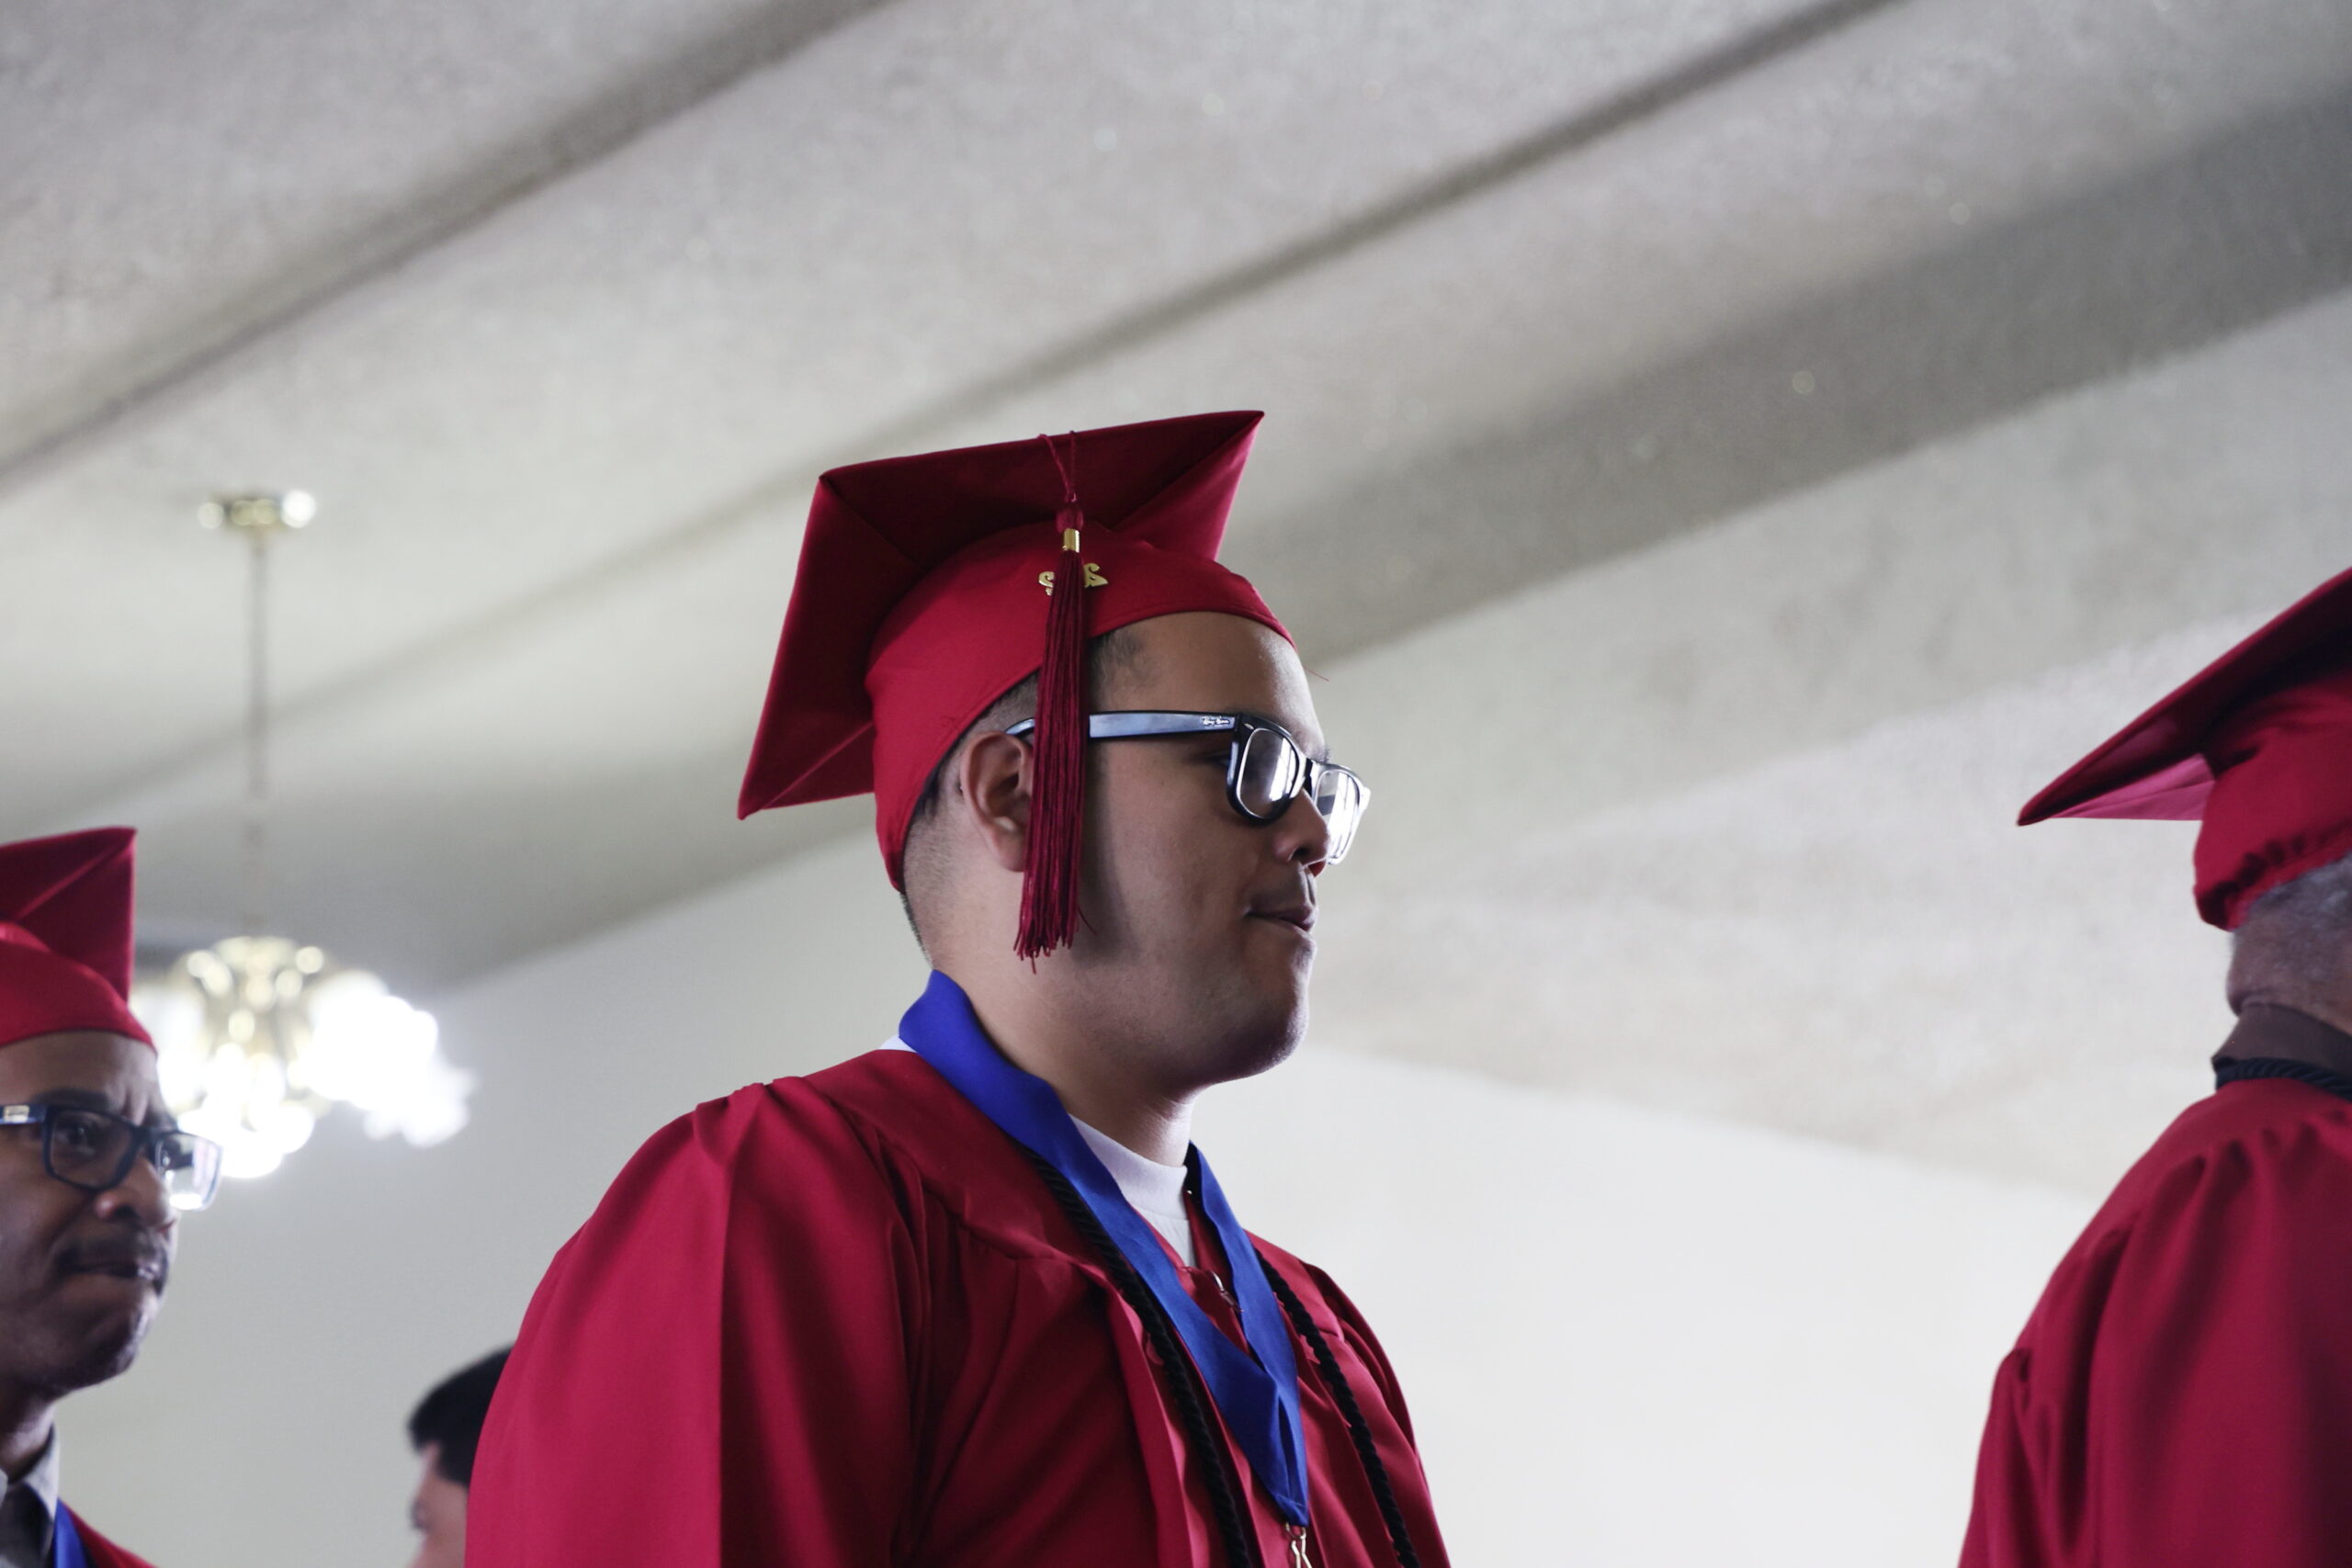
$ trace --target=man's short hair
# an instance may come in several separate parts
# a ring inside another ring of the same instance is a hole
[[[919,841],[937,812],[952,765],[972,736],[1001,730],[1035,715],[1039,680],[1035,672],[1006,692],[964,731],[933,769],[910,813],[901,861],[902,881],[910,886],[914,874],[914,863],[923,853]],[[1088,689],[1091,694],[1101,694],[1114,674],[1130,673],[1139,661],[1140,648],[1129,628],[1122,627],[1091,638],[1088,648]],[[923,940],[910,896],[901,888],[901,906],[920,945]]]
[[[499,1349],[447,1378],[428,1393],[411,1414],[406,1426],[413,1449],[421,1453],[427,1446],[436,1446],[435,1467],[449,1483],[469,1487],[481,1432],[496,1385],[512,1347]]]

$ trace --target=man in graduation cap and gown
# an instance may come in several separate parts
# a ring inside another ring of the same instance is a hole
[[[534,1299],[495,1401],[476,1470],[468,1551],[474,1568],[575,1568],[579,1564],[975,1568],[1438,1565],[1445,1560],[1401,1394],[1371,1328],[1325,1274],[1247,1232],[1187,1132],[1198,1093],[1280,1062],[1302,1035],[1318,874],[1344,852],[1365,798],[1355,776],[1328,761],[1299,661],[1274,614],[1215,555],[1259,416],[1229,412],[844,467],[819,483],[741,811],[873,792],[881,853],[935,972],[886,1049],[707,1104],[653,1137],[554,1263]]]
[[[61,1451],[52,1412],[63,1397],[129,1369],[163,1299],[175,1250],[176,1214],[209,1202],[219,1175],[219,1147],[174,1129],[158,1085],[153,1046],[126,1002],[132,968],[133,839],[129,829],[104,829],[0,846],[0,1564],[7,1568],[142,1568],[142,1560],[107,1541],[60,1500]]]
[[[2060,1267],[1995,1382],[1963,1568],[2339,1568],[2352,1559],[2352,571],[2330,581],[2218,660],[2035,797],[2023,822],[2061,816],[2197,819],[2196,899],[2203,919],[2235,934],[2226,994],[2238,1021],[2215,1057],[2217,1092],[2186,1111],[2122,1180]]]

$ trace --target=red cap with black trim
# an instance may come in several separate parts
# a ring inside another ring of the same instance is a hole
[[[2234,931],[2259,896],[2352,851],[2352,570],[2329,581],[2215,660],[2035,795],[2019,815],[2021,826],[2056,817],[2195,820],[2201,822],[2195,852],[2197,903],[2206,921]]]
[[[83,1030],[110,1032],[153,1043],[127,1004],[133,968],[133,829],[106,828],[0,845],[0,1047],[49,1033]]]
[[[876,795],[876,834],[893,885],[899,885],[909,820],[927,779],[960,737],[997,700],[1033,673],[1040,676],[1029,860],[1019,952],[1031,957],[1068,942],[1076,927],[1078,839],[1082,817],[1085,640],[1146,619],[1197,610],[1236,614],[1288,635],[1249,582],[1215,559],[1260,416],[1257,412],[1211,413],[853,465],[824,473],[817,486],[769,690],[739,801],[739,814],[865,793]]]

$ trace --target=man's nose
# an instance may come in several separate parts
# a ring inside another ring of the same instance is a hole
[[[102,1215],[110,1217],[119,1211],[129,1211],[150,1230],[166,1231],[176,1219],[176,1212],[170,1203],[162,1175],[151,1158],[142,1151],[122,1180],[96,1197],[95,1205]]]
[[[1282,858],[1311,868],[1319,868],[1329,858],[1332,839],[1330,825],[1315,805],[1310,792],[1303,791],[1294,798],[1274,826]]]

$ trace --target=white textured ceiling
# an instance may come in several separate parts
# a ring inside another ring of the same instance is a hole
[[[322,497],[322,521],[281,551],[281,923],[429,989],[862,824],[856,805],[732,822],[730,806],[814,473],[841,459],[1210,405],[1270,410],[1231,547],[1324,660],[2217,341],[2352,284],[2352,13],[2337,0],[1523,0],[1433,5],[588,4],[379,6],[243,4],[12,6],[0,20],[0,475],[2,835],[123,818],[145,829],[145,918],[159,945],[219,932],[232,918],[239,562],[191,523],[195,501],[221,485],[301,485]],[[1991,660],[1952,671],[1961,693],[2016,676]],[[2216,585],[2199,615],[2251,608]]]
[[[849,3],[767,6],[747,0],[583,0],[487,8],[431,0],[392,7],[286,0],[228,0],[198,8],[147,2],[94,7],[71,0],[27,0],[0,14],[0,141],[12,151],[0,171],[9,243],[0,256],[0,337],[9,344],[11,377],[0,395],[9,456],[73,438],[118,400],[190,372],[276,321],[328,306],[369,276],[475,224],[703,96],[775,60],[864,6]]]

